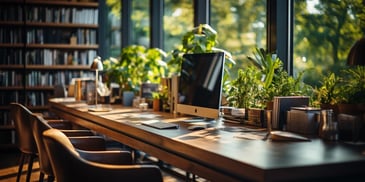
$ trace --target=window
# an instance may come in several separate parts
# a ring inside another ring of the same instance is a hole
[[[150,43],[149,44],[150,38],[150,24],[149,17],[150,19],[149,12],[149,0],[140,0],[136,1],[132,1],[132,14],[131,16],[133,29],[132,27],[132,44],[142,45],[146,47],[149,47]]]
[[[165,51],[169,51],[174,49],[181,44],[182,37],[185,33],[193,28],[193,18],[194,14],[193,9],[193,0],[183,0],[179,1],[171,0],[165,0],[163,22],[164,20],[164,45]]]
[[[121,2],[117,0],[108,0],[106,1],[107,7],[107,15],[108,19],[106,29],[107,33],[108,32],[105,37],[104,41],[106,41],[106,45],[110,47],[108,48],[107,49],[107,57],[117,57],[120,55],[121,47]]]
[[[211,25],[218,33],[218,43],[217,47],[230,51],[237,63],[234,67],[231,73],[233,78],[235,78],[239,68],[244,68],[248,61],[247,56],[251,55],[255,48],[255,47],[264,48],[266,49],[266,0],[228,0],[224,1],[216,0],[211,0]]]
[[[364,23],[365,12],[362,0],[333,1],[315,0],[294,0],[294,33],[293,54],[294,74],[304,70],[304,81],[313,86],[318,85],[320,76],[325,74],[331,71],[337,73],[340,68],[346,66],[347,56],[354,42],[365,35]]]

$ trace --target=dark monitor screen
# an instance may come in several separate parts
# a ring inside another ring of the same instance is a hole
[[[177,112],[180,113],[202,117],[213,118],[217,118],[219,115],[219,109],[221,102],[222,83],[224,66],[225,56],[223,52],[219,52],[217,53],[186,54],[183,57],[183,61],[181,67],[181,72],[179,80],[178,92],[179,96],[179,101],[177,105]]]

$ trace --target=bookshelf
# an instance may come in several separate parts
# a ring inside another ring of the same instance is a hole
[[[14,102],[19,102],[24,104],[34,112],[47,112],[48,106],[48,99],[53,96],[54,89],[55,85],[63,84],[67,86],[73,77],[93,77],[93,72],[89,70],[89,66],[94,57],[98,54],[99,46],[97,42],[98,38],[98,32],[99,4],[97,0],[5,0],[1,0],[0,3],[0,149],[14,145],[15,141],[14,136],[14,128],[13,124],[10,120],[10,110],[9,103]]]

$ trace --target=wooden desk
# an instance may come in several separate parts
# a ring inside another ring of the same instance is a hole
[[[76,103],[69,99],[51,99],[50,104],[50,109],[57,114],[80,125],[106,135],[120,142],[147,153],[167,163],[212,181],[272,181],[295,180],[314,180],[326,178],[335,179],[347,176],[359,178],[365,178],[365,145],[356,146],[339,142],[326,142],[319,139],[313,139],[309,142],[276,142],[268,140],[249,140],[235,137],[236,132],[228,132],[213,128],[199,131],[188,131],[182,117],[175,117],[168,113],[140,112],[136,109],[113,105],[113,110],[109,112],[88,112],[83,103]],[[139,124],[141,120],[159,119],[180,124],[180,129],[160,130]],[[222,124],[217,121],[217,125]]]

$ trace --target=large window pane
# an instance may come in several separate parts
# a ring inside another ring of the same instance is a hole
[[[132,42],[133,44],[142,45],[149,47],[150,35],[150,30],[149,17],[150,19],[149,12],[149,0],[140,0],[136,1],[132,1],[132,14],[131,16],[133,29],[132,30]]]
[[[244,68],[247,63],[247,56],[251,55],[255,47],[266,48],[266,29],[267,25],[266,18],[266,0],[227,0],[223,1],[219,0],[211,0],[211,25],[218,33],[218,47],[226,50],[232,53],[235,61],[237,62],[231,73],[232,77],[236,77],[237,69]]]
[[[106,47],[107,53],[106,58],[109,57],[117,57],[120,55],[121,49],[121,1],[119,0],[106,0],[107,16],[108,17],[107,22],[107,26],[103,28],[105,28],[106,34],[102,36],[104,36],[104,40],[106,44],[109,47]]]
[[[169,51],[177,48],[177,46],[181,45],[182,36],[193,28],[193,4],[192,0],[165,0],[164,9],[164,15],[163,19],[164,23],[164,50]]]
[[[318,82],[321,75],[324,75],[329,72],[333,72],[338,73],[338,70],[346,65],[347,56],[351,47],[355,42],[357,40],[364,36],[365,31],[364,26],[364,19],[365,15],[364,6],[361,0],[347,0],[343,1],[337,0],[295,0],[294,7],[295,20],[294,27],[294,53],[293,57],[294,65],[294,74],[304,70],[304,81],[314,86],[319,84]]]

